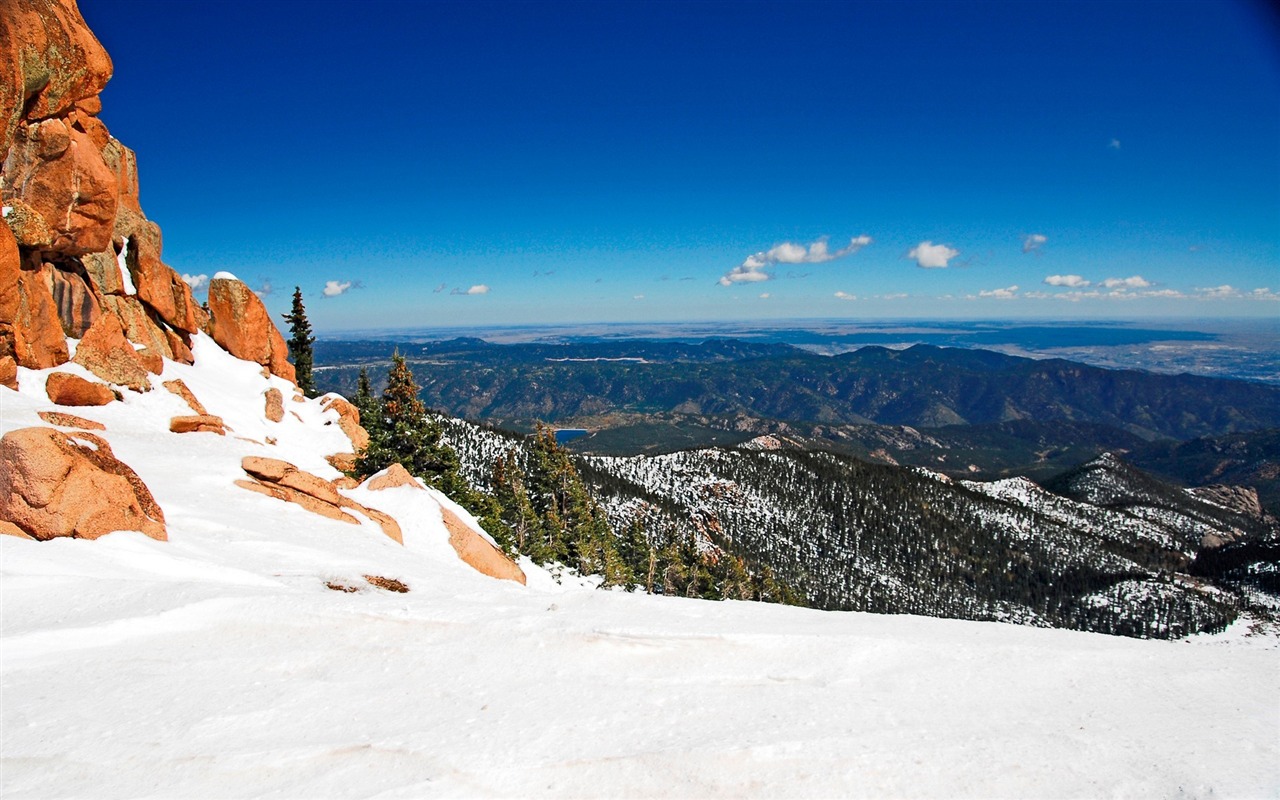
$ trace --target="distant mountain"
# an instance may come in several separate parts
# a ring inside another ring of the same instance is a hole
[[[920,427],[994,424],[1019,421],[1088,423],[1112,427],[1145,439],[1182,439],[1280,427],[1280,387],[1241,381],[1096,368],[1057,359],[1033,360],[986,351],[918,345],[904,350],[868,347],[838,356],[821,356],[786,345],[714,340],[699,344],[636,341],[554,345],[537,344],[497,346],[468,340],[404,347],[429,406],[456,416],[511,425],[541,420],[557,423],[616,413],[673,413],[721,418],[738,416],[828,426],[875,424]],[[349,362],[320,372],[321,388],[351,392],[358,366]],[[368,360],[377,348],[363,347],[361,359]]]

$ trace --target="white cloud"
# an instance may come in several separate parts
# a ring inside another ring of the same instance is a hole
[[[836,291],[833,296],[839,299],[849,301],[857,300],[856,295],[850,294],[843,291]]]
[[[930,241],[925,241],[920,243],[908,253],[908,257],[914,259],[920,268],[944,268],[948,266],[948,261],[959,255],[959,251],[942,244],[935,245]]]
[[[1035,233],[1024,236],[1022,251],[1026,253],[1036,250],[1042,246],[1047,242],[1047,238],[1044,234]]]
[[[1016,284],[1005,288],[990,290],[984,290],[979,292],[979,297],[1006,300],[1016,298],[1019,287]]]
[[[1117,150],[1121,149],[1121,141],[1115,138],[1112,138],[1107,146],[1111,149]]]
[[[1037,298],[1042,296],[1058,300],[1062,300],[1072,302],[1079,302],[1085,299],[1090,299],[1102,297],[1101,293],[1095,290],[1086,292],[1084,291],[1075,291],[1056,293],[1040,293]]]
[[[734,268],[719,279],[718,283],[722,286],[730,286],[736,283],[745,283],[765,281],[770,280],[772,276],[758,267],[749,267],[745,264]]]
[[[718,282],[721,286],[770,280],[773,276],[766,270],[778,264],[824,263],[851,255],[873,241],[871,237],[864,234],[850,239],[849,244],[835,251],[830,250],[826,237],[807,245],[791,242],[783,242],[766,251],[761,251],[747,257],[743,263],[724,275]]]
[[[878,296],[878,299],[887,300],[894,300],[907,298],[909,295],[906,293],[891,293]]]
[[[1020,296],[1026,298],[1063,300],[1071,302],[1079,302],[1083,300],[1106,300],[1129,301],[1140,299],[1184,299],[1188,296],[1176,290],[1170,289],[1155,289],[1144,291],[1131,291],[1123,286],[1106,291],[1095,289],[1084,291],[1079,290],[1053,293],[1035,292],[1027,292]]]
[[[352,288],[353,284],[349,281],[343,281],[331,280],[326,282],[322,292],[323,296],[328,298],[340,296]]]
[[[447,287],[447,283],[442,283],[433,289],[433,293],[440,293],[444,291]]]
[[[633,300],[640,301],[645,299],[645,295],[641,294],[636,294],[638,295],[633,295]]]
[[[767,292],[763,293],[762,292],[759,296],[760,299],[769,299],[771,295]]]
[[[1042,282],[1048,285],[1060,287],[1079,288],[1090,286],[1091,282],[1078,275],[1070,274],[1072,275],[1053,275],[1046,277]]]
[[[1221,299],[1236,298],[1241,296],[1240,291],[1234,287],[1225,284],[1217,287],[1197,288],[1201,296],[1208,299]]]
[[[1280,300],[1280,293],[1274,292],[1268,287],[1255,288],[1249,295],[1250,299],[1273,301]]]
[[[1139,276],[1135,275],[1127,278],[1108,278],[1101,282],[1101,286],[1111,289],[1117,289],[1146,288],[1152,286],[1152,283]]]
[[[194,291],[200,289],[208,283],[209,278],[207,274],[191,275],[183,273],[180,278]]]
[[[449,293],[452,295],[483,295],[488,293],[491,289],[486,285],[481,284],[477,285],[474,285],[467,289],[455,288]]]

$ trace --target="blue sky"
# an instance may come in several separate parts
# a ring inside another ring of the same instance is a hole
[[[1280,38],[1265,5],[1239,2],[492,3],[82,0],[82,12],[116,62],[101,114],[115,135],[138,152],[143,208],[165,231],[165,262],[191,277],[229,270],[267,294],[271,309],[285,311],[294,284],[302,287],[314,327],[323,330],[431,325],[797,318],[1090,318],[1276,316],[1280,311]]]

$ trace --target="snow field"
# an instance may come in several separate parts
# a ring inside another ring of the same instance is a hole
[[[485,578],[462,563],[448,546],[435,494],[409,488],[347,491],[354,500],[397,516],[406,546],[391,542],[374,523],[351,526],[233,486],[245,454],[281,458],[324,477],[337,476],[322,456],[351,449],[332,412],[291,400],[291,387],[196,336],[197,367],[166,363],[165,380],[179,377],[235,434],[170,434],[168,417],[191,412],[163,387],[109,406],[68,411],[107,424],[106,441],[146,482],[167,515],[169,543],[122,531],[95,541],[30,542],[0,535],[0,794],[6,798],[119,797],[866,797],[1255,797],[1280,795],[1280,663],[1273,639],[1242,638],[1238,630],[1193,642],[1156,642],[988,623],[830,612],[735,602],[717,603],[592,590],[588,581],[556,580],[525,560],[529,587]],[[22,393],[0,389],[0,432],[41,423],[35,411],[49,409],[41,374],[21,370]],[[271,385],[285,392],[285,421],[265,421],[262,394]],[[364,574],[397,578],[411,587],[403,595],[368,586]],[[360,589],[349,593],[326,588],[328,582]]]

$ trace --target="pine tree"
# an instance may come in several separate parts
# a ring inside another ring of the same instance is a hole
[[[601,574],[605,585],[631,585],[634,581],[633,569],[619,554],[604,511],[594,500],[568,452],[559,446],[551,428],[540,424],[528,449],[528,474],[524,476],[525,496],[538,518],[536,533],[521,550],[540,563],[556,561],[575,568],[584,574]],[[502,502],[504,508],[513,508],[513,500]]]
[[[403,356],[396,351],[386,387],[366,426],[371,439],[356,464],[357,474],[371,475],[395,463],[401,464],[407,471],[447,494],[464,506],[473,505],[473,493],[459,473],[459,461],[453,450],[441,442],[441,426],[427,414],[425,406],[418,397],[419,387]]]
[[[383,419],[381,405],[378,399],[373,396],[367,369],[361,366],[359,373],[357,391],[351,401],[360,414],[360,420],[361,424],[369,435],[371,440],[378,437],[383,426]]]
[[[514,447],[504,456],[500,456],[495,460],[491,482],[494,501],[497,509],[502,530],[510,540],[512,549],[516,552],[528,554],[536,560],[546,560],[543,553],[532,551],[535,543],[541,544],[541,524],[536,511],[529,499],[524,475],[517,462]],[[498,534],[486,527],[497,538]]]
[[[358,378],[357,392],[352,402],[362,414],[362,423],[366,415],[373,417],[377,410],[377,404],[372,395],[371,385],[368,375],[367,368],[361,367]]]
[[[316,397],[318,393],[315,386],[313,374],[313,345],[315,341],[304,307],[300,287],[295,287],[291,312],[282,316],[289,324],[291,336],[288,342],[289,354],[295,368],[297,385],[306,397]]]

